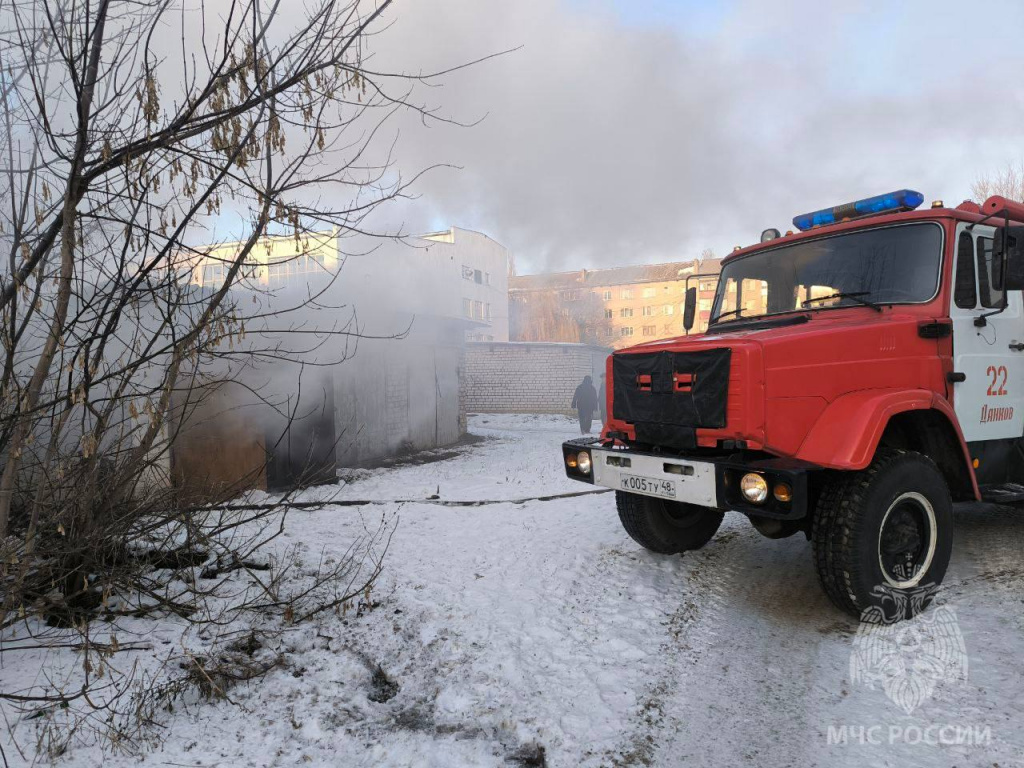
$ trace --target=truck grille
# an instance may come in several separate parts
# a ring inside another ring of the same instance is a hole
[[[729,389],[731,353],[729,347],[691,352],[661,352],[613,355],[613,416],[634,425],[638,442],[682,448],[695,448],[695,428],[723,428],[726,424]]]

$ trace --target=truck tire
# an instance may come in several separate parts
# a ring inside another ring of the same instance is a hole
[[[631,538],[646,549],[661,554],[675,554],[700,548],[708,543],[720,526],[724,515],[724,511],[680,502],[675,502],[616,490],[616,502],[620,521]]]
[[[912,451],[881,449],[867,470],[837,476],[824,487],[817,502],[812,528],[812,542],[817,571],[825,592],[835,605],[854,616],[874,623],[908,619],[923,610],[930,602],[948,567],[952,546],[952,504],[947,484],[932,459]]]

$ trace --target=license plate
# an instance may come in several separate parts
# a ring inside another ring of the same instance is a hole
[[[620,486],[621,490],[675,499],[677,494],[675,481],[665,479],[656,479],[622,473],[620,477]]]

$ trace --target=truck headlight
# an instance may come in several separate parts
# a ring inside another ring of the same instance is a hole
[[[588,451],[582,451],[577,454],[577,465],[580,472],[585,475],[589,475],[592,467],[591,457]]]
[[[764,477],[755,473],[747,473],[741,478],[740,485],[740,489],[744,497],[749,501],[753,503],[760,504],[764,502],[767,498],[769,490],[768,484]]]

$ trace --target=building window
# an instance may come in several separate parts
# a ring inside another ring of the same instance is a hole
[[[462,300],[463,316],[467,318],[472,318],[472,301],[467,298],[463,298]]]
[[[614,314],[612,309],[605,309],[604,312],[605,319],[612,319]]]
[[[202,269],[202,282],[205,287],[213,284],[220,284],[224,279],[226,275],[226,265],[222,263],[206,263]]]
[[[628,337],[633,335],[633,327],[622,327],[620,330],[620,337]]]
[[[654,306],[644,306],[642,309],[642,315],[648,317],[654,315]]]
[[[323,253],[318,252],[302,254],[278,260],[267,265],[267,275],[269,280],[274,282],[283,281],[298,275],[321,274],[325,270]]]
[[[471,267],[467,265],[462,265],[462,275],[464,279],[471,281],[477,284],[490,285],[490,277],[489,273]]]
[[[633,317],[633,308],[621,308],[618,315],[622,318],[626,318]]]
[[[642,331],[644,336],[652,336],[656,335],[656,326],[652,325],[644,325]]]
[[[473,301],[473,319],[483,319],[483,302],[479,301]]]
[[[712,292],[715,290],[717,281],[711,280],[704,280],[699,282],[699,290],[702,292]]]
[[[620,292],[620,299],[634,299],[634,293],[632,288],[623,288]]]
[[[708,298],[699,299],[698,304],[699,309],[703,311],[709,310],[711,309],[712,299]]]
[[[486,302],[485,307],[485,318],[489,323],[492,319],[491,310],[491,304]]]
[[[656,289],[653,287],[648,287],[643,289],[642,294],[643,298],[651,298],[656,296]]]
[[[604,290],[602,296],[603,300],[608,301],[612,300],[612,291],[610,290]]]
[[[674,305],[670,304],[666,304],[663,308],[664,315],[670,316],[674,314]]]

